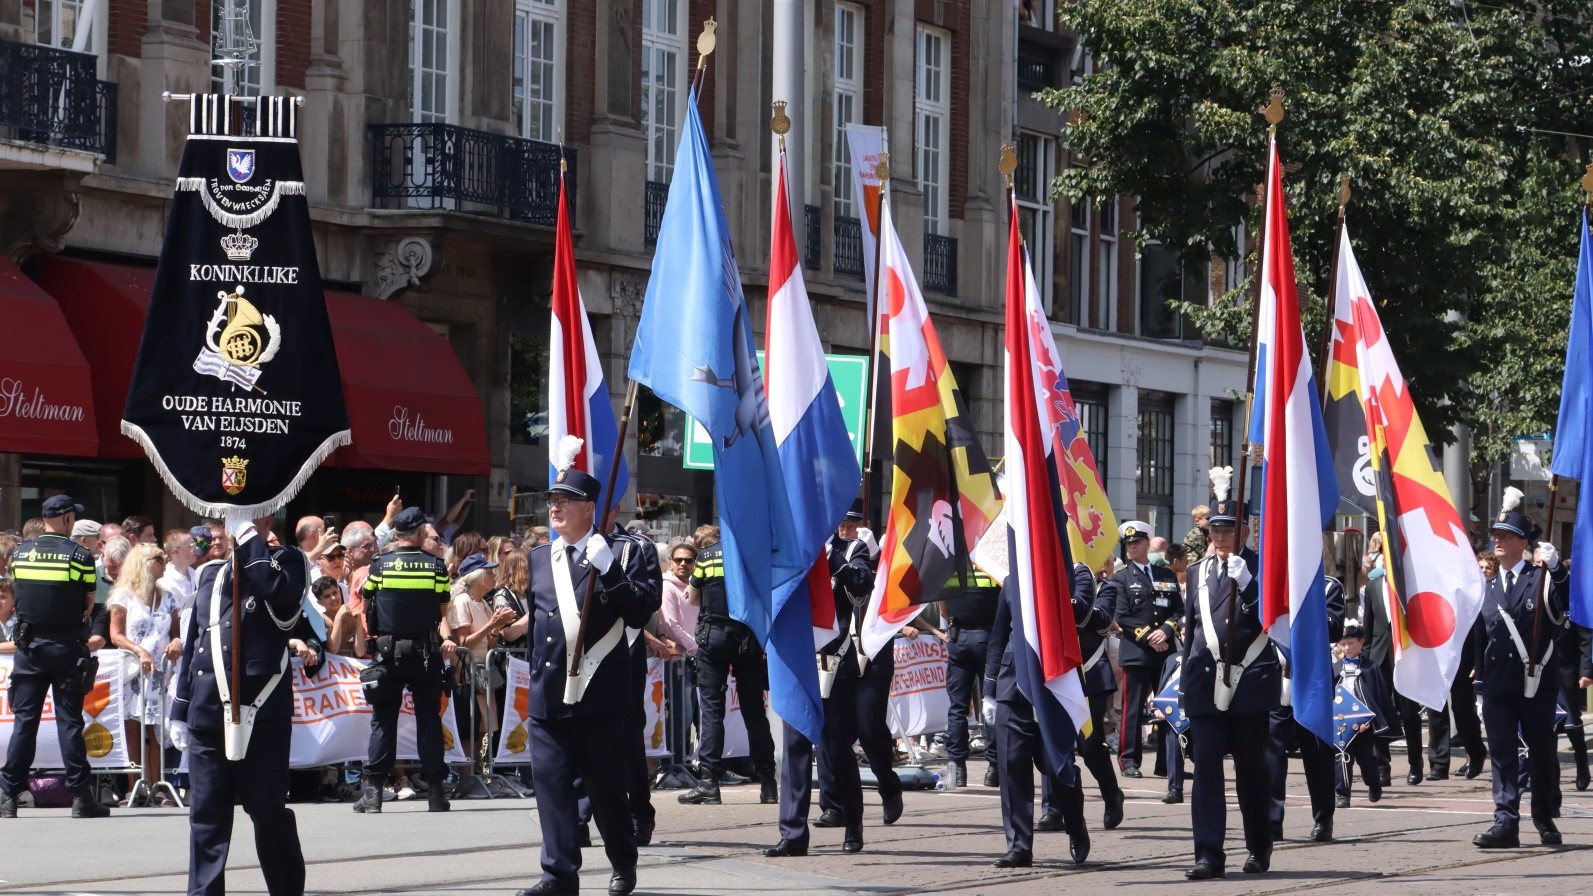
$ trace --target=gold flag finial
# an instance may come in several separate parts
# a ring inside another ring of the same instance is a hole
[[[1346,173],[1341,175],[1340,185],[1336,195],[1338,203],[1338,215],[1340,219],[1344,219],[1346,212],[1346,208],[1352,198],[1351,179],[1350,174]]]
[[[559,164],[561,177],[568,173],[568,166],[562,134],[562,127],[556,129],[556,137],[558,141],[560,156]]]
[[[702,31],[699,35],[696,45],[699,55],[698,70],[705,68],[708,56],[712,54],[716,45],[716,37],[717,23],[715,19],[711,17],[704,22]]]
[[[1580,182],[1585,194],[1585,201],[1587,205],[1593,206],[1593,164],[1589,164],[1583,177]]]
[[[1263,113],[1271,129],[1275,130],[1277,126],[1284,118],[1283,98],[1284,92],[1281,86],[1274,86],[1271,90],[1269,96],[1269,102]]]
[[[878,160],[875,166],[875,176],[882,187],[889,181],[889,154],[885,152],[881,152],[878,157]]]
[[[779,137],[780,149],[785,150],[785,136],[791,129],[792,121],[786,114],[787,102],[782,100],[775,100],[772,104],[774,110],[770,123],[771,131]]]
[[[1018,160],[1012,144],[1008,142],[1002,145],[998,169],[1005,178],[1007,187],[1011,188],[1013,184],[1013,175],[1018,165]]]

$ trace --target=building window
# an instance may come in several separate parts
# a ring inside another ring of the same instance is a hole
[[[1070,203],[1070,283],[1070,305],[1068,311],[1067,321],[1081,327],[1091,326],[1089,317],[1090,285],[1090,263],[1091,257],[1089,235],[1091,208],[1091,200],[1086,197]]]
[[[1079,414],[1081,430],[1095,460],[1103,489],[1108,481],[1108,398],[1106,386],[1074,380],[1070,382],[1074,402]]]
[[[1097,204],[1099,215],[1099,228],[1096,305],[1093,325],[1102,330],[1115,330],[1115,314],[1118,298],[1118,201],[1114,198]]]
[[[451,114],[450,77],[451,62],[449,37],[450,21],[450,0],[411,0],[410,61],[410,104],[414,122],[446,123]]]
[[[646,135],[646,168],[648,181],[667,183],[671,180],[675,153],[679,140],[679,129],[688,93],[683,90],[686,59],[684,14],[687,7],[679,0],[644,0],[643,13],[641,107],[643,129]]]
[[[865,12],[859,7],[843,2],[836,4],[834,43],[834,120],[836,131],[834,146],[834,214],[838,217],[861,217],[860,211],[854,207],[853,178],[849,145],[845,129],[847,124],[859,122],[862,102],[861,85],[864,73],[864,57],[860,51]]]
[[[1170,397],[1146,390],[1141,392],[1138,416],[1138,474],[1137,479],[1138,511],[1153,530],[1167,532],[1173,519],[1174,455],[1174,416]]]
[[[924,225],[926,234],[945,234],[947,227],[947,187],[949,180],[949,77],[948,52],[950,37],[946,32],[922,26],[917,29],[917,75],[915,85],[916,132],[918,155],[918,177],[924,203]]]
[[[1049,31],[1055,31],[1057,23],[1054,5],[1055,0],[1019,0],[1019,22],[1023,25]]]
[[[1054,288],[1053,277],[1053,233],[1054,207],[1049,199],[1054,151],[1052,139],[1024,132],[1019,136],[1017,149],[1018,166],[1014,174],[1013,186],[1019,209],[1020,227],[1028,245],[1043,308],[1048,317],[1052,313]]]
[[[557,0],[517,0],[514,25],[513,72],[513,113],[516,132],[526,138],[549,142],[559,142],[559,129],[562,125],[563,67],[559,64],[562,42],[559,38],[561,13]]]
[[[251,0],[246,4],[240,1],[238,5],[241,11],[246,7],[248,34],[256,42],[257,50],[249,58],[253,64],[238,66],[212,65],[212,90],[218,93],[232,93],[239,96],[262,96],[274,90],[275,40],[275,0]],[[227,24],[224,19],[226,0],[213,0],[211,17],[212,33],[211,53],[215,54],[223,43]],[[234,71],[236,80],[229,92],[228,69]]]
[[[1233,416],[1235,406],[1231,401],[1220,399],[1212,399],[1210,414],[1210,466],[1233,466],[1235,461]]]
[[[85,0],[39,0],[36,15],[36,39],[39,44],[61,49],[78,50],[79,26],[83,18]],[[85,44],[93,43],[84,39]]]

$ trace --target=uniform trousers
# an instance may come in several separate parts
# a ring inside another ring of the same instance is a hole
[[[1111,692],[1095,693],[1087,696],[1092,722],[1092,731],[1090,737],[1078,741],[1077,752],[1084,765],[1095,779],[1103,799],[1113,799],[1123,793],[1105,741],[1105,719],[1115,695]]]
[[[700,724],[699,759],[709,780],[717,781],[723,770],[724,727],[727,708],[727,687],[729,676],[734,673],[737,696],[747,734],[749,751],[754,767],[760,775],[773,775],[775,771],[773,742],[762,695],[768,684],[765,659],[755,646],[736,639],[750,639],[750,633],[714,633],[712,625],[705,627],[709,634],[701,638],[696,667],[701,713]],[[735,642],[733,646],[724,646],[731,641]]]
[[[529,719],[529,741],[537,799],[536,808],[542,836],[541,861],[543,879],[571,883],[577,881],[582,862],[578,834],[577,777],[583,782],[607,857],[615,870],[634,871],[638,857],[624,777],[614,773],[614,745],[638,736],[627,710],[616,710],[555,719]]]
[[[0,788],[5,796],[14,797],[26,789],[36,750],[36,739],[46,692],[52,693],[57,737],[66,772],[68,790],[77,795],[91,791],[91,773],[83,737],[83,696],[77,678],[77,661],[86,655],[86,647],[80,643],[38,637],[33,640],[29,648],[16,650],[10,681],[10,705],[14,718],[12,734],[4,765],[0,770]]]
[[[650,786],[645,738],[638,736],[620,740],[624,755],[625,783],[631,817],[635,824],[653,825],[655,819],[655,811],[650,798]],[[630,723],[632,731],[640,733],[646,730],[646,695],[647,669],[649,652],[644,639],[639,636],[630,649],[629,667],[631,698]]]
[[[989,630],[957,626],[948,646],[948,660],[946,689],[949,702],[947,718],[947,757],[949,761],[962,764],[969,759],[969,705],[979,694],[983,679]],[[996,762],[995,738],[986,733],[984,757],[990,763]]]
[[[305,866],[293,812],[285,807],[291,739],[291,719],[257,721],[244,759],[235,762],[227,760],[221,730],[191,730],[188,754],[190,785],[190,862],[188,896],[221,896],[227,892],[225,872],[232,836],[236,802],[253,822],[255,848],[270,896],[301,896],[305,887]]]
[[[894,798],[902,793],[902,785],[894,769],[894,740],[887,721],[890,687],[894,674],[894,656],[888,645],[876,661],[870,662],[860,678],[837,677],[830,697],[825,704],[825,744],[820,747],[818,772],[821,809],[841,811],[843,807],[832,799],[832,794],[846,786],[836,778],[837,764],[857,766],[851,747],[854,742],[859,743],[877,781],[877,788],[882,798]],[[839,726],[832,737],[830,726],[833,716]],[[842,659],[842,663],[854,663],[856,658],[849,654]]]
[[[1483,697],[1482,719],[1486,729],[1492,772],[1492,788],[1495,805],[1494,819],[1496,824],[1511,830],[1519,830],[1522,769],[1517,743],[1518,732],[1528,751],[1528,773],[1532,794],[1531,811],[1533,820],[1538,824],[1552,823],[1552,814],[1559,801],[1559,766],[1554,721],[1557,689],[1545,686],[1531,699]]]
[[[1313,822],[1319,824],[1332,822],[1335,810],[1335,770],[1338,765],[1338,751],[1330,744],[1324,742],[1312,732],[1297,723],[1296,740],[1300,750],[1303,770],[1309,795]],[[1369,741],[1374,736],[1367,734]]]
[[[1347,797],[1351,795],[1353,784],[1353,773],[1352,764],[1360,768],[1363,782],[1376,781],[1375,777],[1379,772],[1376,762],[1374,743],[1379,740],[1372,732],[1363,732],[1352,739],[1339,761],[1335,763],[1335,795]]]
[[[1297,726],[1292,713],[1292,707],[1281,706],[1269,712],[1266,757],[1269,779],[1269,823],[1276,827],[1281,826],[1284,821],[1289,745],[1295,740],[1294,736]]]
[[[1122,711],[1119,738],[1119,764],[1125,770],[1140,767],[1143,749],[1143,724],[1145,720],[1144,706],[1149,696],[1156,693],[1162,673],[1162,663],[1149,666],[1123,666],[1121,686]]]
[[[1268,809],[1269,795],[1268,767],[1266,757],[1269,714],[1265,712],[1247,713],[1229,713],[1191,716],[1192,748],[1194,767],[1191,808],[1196,860],[1217,869],[1225,867],[1224,847],[1227,829],[1225,755],[1233,754],[1235,769],[1235,789],[1241,814],[1246,847],[1253,853],[1266,853],[1272,846]]]
[[[1076,764],[1058,773],[1050,768],[1031,704],[1021,697],[1013,701],[998,701],[996,707],[996,735],[998,739],[999,786],[1007,851],[1032,854],[1034,829],[1034,771],[1039,768],[1043,782],[1051,785],[1055,813],[1060,815],[1068,832],[1081,832],[1087,830],[1083,811],[1084,799]]]
[[[806,847],[810,837],[808,818],[811,807],[811,784],[814,756],[814,745],[792,725],[783,722],[782,759],[780,769],[780,790],[779,829],[781,839],[788,840]],[[861,796],[859,791],[856,810],[861,813]],[[826,699],[826,723],[830,715]]]
[[[440,711],[442,686],[442,657],[437,653],[412,652],[388,661],[388,680],[370,703],[372,710],[372,723],[365,774],[368,782],[379,783],[393,767],[397,750],[397,727],[403,693],[406,688],[411,692],[416,722],[417,751],[422,765],[422,779],[435,786],[446,776]]]

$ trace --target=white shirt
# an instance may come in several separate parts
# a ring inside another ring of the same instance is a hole
[[[197,582],[193,570],[180,570],[169,564],[156,584],[159,589],[172,596],[180,610],[190,609],[194,604]]]

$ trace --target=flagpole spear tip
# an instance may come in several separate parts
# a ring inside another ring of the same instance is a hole
[[[1352,197],[1351,178],[1349,174],[1341,174],[1340,185],[1336,195],[1338,203],[1338,216],[1341,221],[1346,216],[1346,209]]]
[[[772,104],[774,110],[770,123],[770,130],[779,137],[779,145],[782,152],[786,149],[786,135],[791,129],[792,123],[786,112],[787,102],[782,100],[775,100]]]
[[[1593,206],[1593,164],[1589,164],[1583,177],[1581,178],[1580,183],[1585,194],[1585,205],[1589,206]]]
[[[1283,100],[1284,92],[1281,86],[1274,86],[1270,91],[1268,104],[1262,112],[1269,124],[1269,133],[1275,134],[1277,126],[1284,118],[1284,111]]]
[[[998,166],[1000,173],[1004,176],[1007,188],[1011,189],[1013,185],[1013,175],[1018,165],[1018,161],[1012,143],[1008,142],[1001,145],[1000,159]]]

